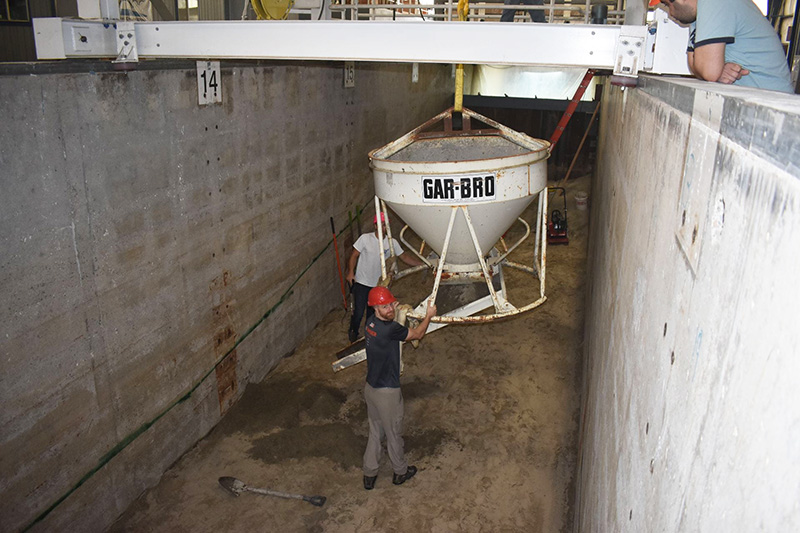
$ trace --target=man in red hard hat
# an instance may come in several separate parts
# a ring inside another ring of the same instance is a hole
[[[369,436],[363,459],[364,487],[368,491],[374,488],[377,477],[381,452],[381,439],[385,434],[388,454],[394,471],[393,484],[400,485],[415,475],[418,468],[408,465],[404,455],[404,443],[402,437],[403,413],[403,400],[400,388],[400,342],[422,339],[437,308],[431,301],[426,310],[426,316],[417,327],[410,329],[394,321],[397,300],[386,287],[375,287],[369,291],[368,303],[374,310],[374,314],[367,320],[366,339],[367,372],[365,390],[365,398],[368,412]]]
[[[367,303],[367,299],[370,289],[377,286],[380,280],[381,274],[380,251],[381,247],[378,241],[377,222],[377,215],[373,218],[374,228],[373,232],[362,234],[353,245],[352,253],[348,261],[348,269],[346,275],[347,282],[351,284],[354,301],[354,306],[349,329],[349,339],[351,343],[358,339],[362,318],[366,309],[367,321],[372,314],[372,310]],[[421,261],[410,253],[403,250],[397,241],[393,239],[394,254],[410,266],[421,265]],[[384,212],[380,214],[384,237],[382,246],[385,259],[391,256],[389,242],[386,231]]]

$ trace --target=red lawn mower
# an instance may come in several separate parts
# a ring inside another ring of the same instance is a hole
[[[562,187],[550,187],[549,190],[553,193],[560,192],[564,200],[563,214],[558,209],[554,209],[551,213],[547,228],[547,243],[552,245],[557,244],[569,244],[568,234],[567,213],[566,190]],[[547,205],[551,205],[550,200]]]

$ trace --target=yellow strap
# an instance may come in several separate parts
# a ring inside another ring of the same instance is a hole
[[[456,68],[456,80],[455,91],[454,112],[461,112],[463,108],[463,87],[464,69],[463,64],[458,64]],[[458,3],[457,9],[459,21],[467,21],[469,13],[469,0],[459,0]]]
[[[461,112],[463,108],[463,87],[464,69],[463,64],[458,64],[456,67],[456,80],[455,91],[454,112]]]
[[[469,0],[459,0],[457,10],[460,21],[465,21],[468,19],[469,9]]]

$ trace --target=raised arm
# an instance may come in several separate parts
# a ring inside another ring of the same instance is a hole
[[[416,328],[409,328],[407,336],[405,340],[408,341],[419,340],[423,338],[426,332],[432,317],[436,315],[437,309],[436,305],[431,300],[426,310],[426,316]]]
[[[416,266],[424,264],[416,256],[411,253],[405,250],[399,257],[403,262],[410,266]]]

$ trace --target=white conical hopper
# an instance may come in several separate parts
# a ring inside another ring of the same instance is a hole
[[[466,127],[471,120],[479,120],[494,129],[445,131],[426,131],[439,122],[449,123],[451,108],[397,140],[370,153],[377,196],[401,217],[435,252],[441,256],[453,207],[467,206],[480,249],[485,256],[537,195],[547,184],[547,162],[549,142],[524,135],[467,109],[462,110]],[[445,272],[475,272],[481,269],[474,241],[462,211],[458,210],[446,254]]]
[[[397,140],[370,153],[376,192],[376,211],[383,208],[379,200],[396,212],[443,260],[434,265],[417,251],[412,249],[425,264],[398,273],[394,280],[424,268],[432,268],[436,273],[430,295],[405,316],[420,320],[425,316],[428,302],[436,303],[441,314],[433,317],[428,332],[451,323],[479,324],[529,311],[545,302],[545,213],[547,209],[547,187],[546,164],[550,143],[514,131],[488,118],[467,109],[462,111],[463,129],[452,129],[453,113],[452,107]],[[530,235],[530,225],[522,220],[527,232],[518,242],[487,260],[498,240],[538,195],[539,200],[533,265],[525,265],[511,261],[507,256]],[[539,282],[539,298],[518,307],[509,302],[502,269],[505,265],[536,276]],[[463,287],[474,289],[482,280],[489,294],[467,301],[445,310],[437,299],[439,286],[446,279],[445,287],[458,296],[469,294]],[[365,360],[365,349],[345,354],[332,365],[338,371]],[[490,129],[470,129],[473,120],[488,125]],[[484,315],[483,310],[493,306],[494,313]],[[495,290],[495,281],[498,277],[500,289]],[[440,123],[444,126],[437,131],[433,128]]]

